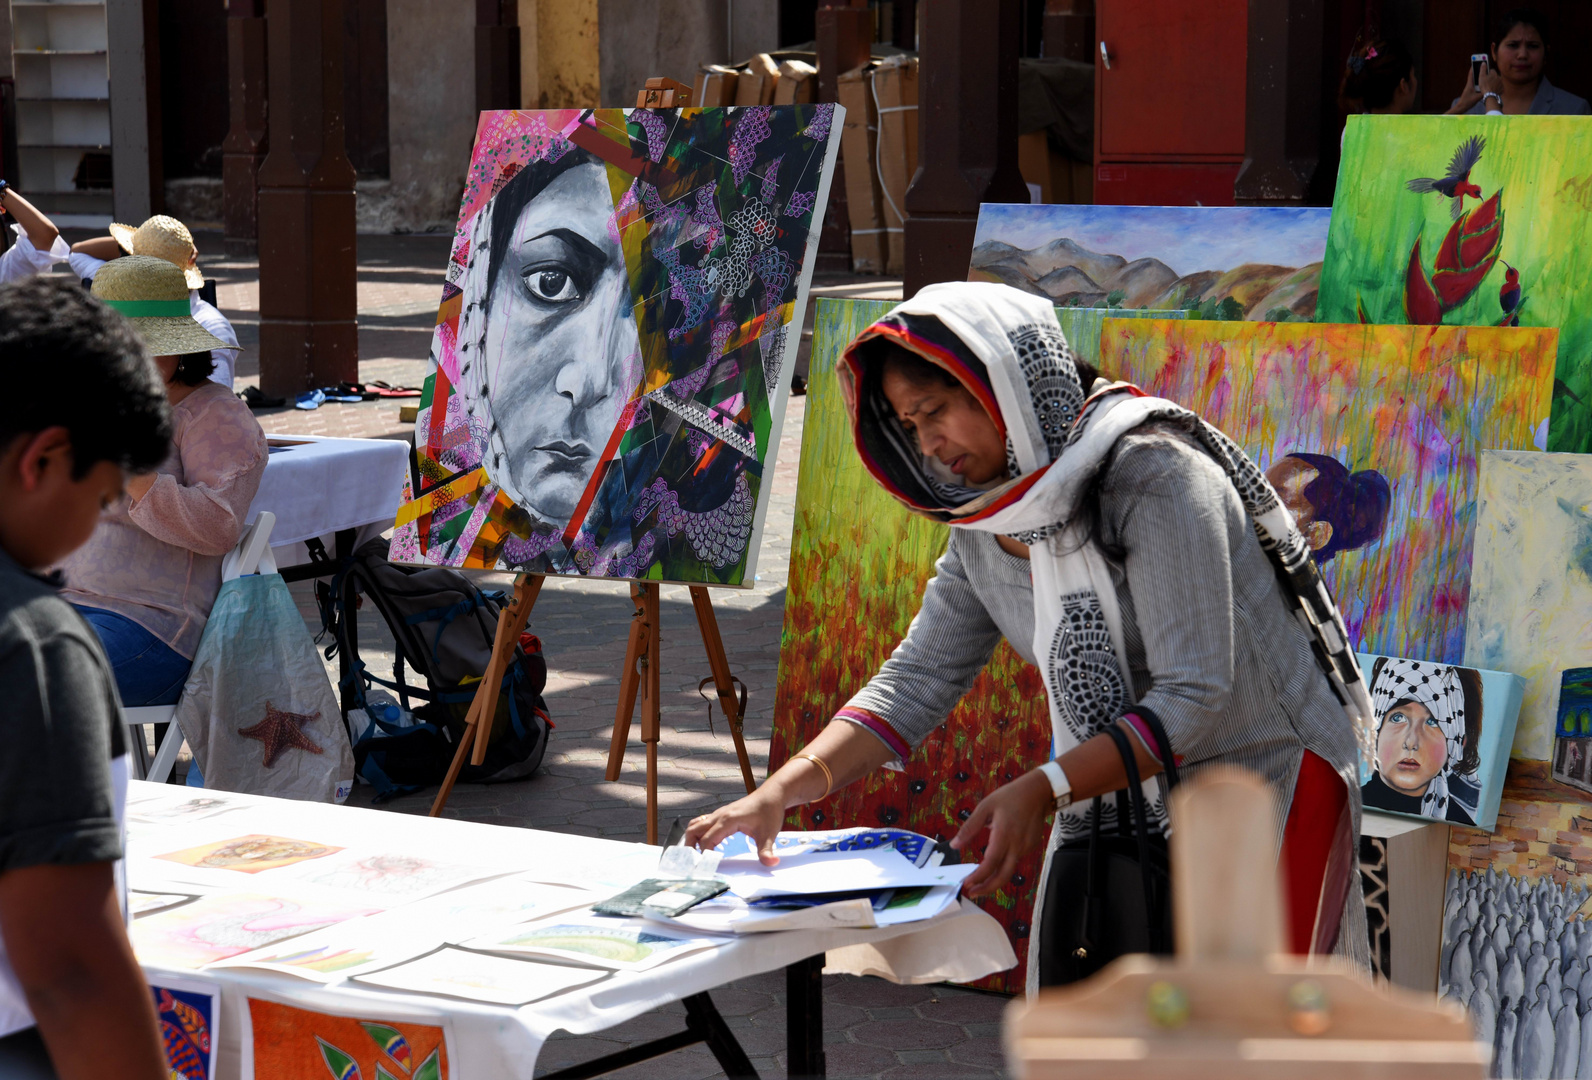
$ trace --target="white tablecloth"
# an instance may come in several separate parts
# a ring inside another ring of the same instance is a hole
[[[246,518],[251,524],[263,509],[277,515],[270,546],[277,549],[363,526],[379,526],[378,533],[393,525],[409,460],[409,444],[398,440],[329,438],[296,436],[269,436],[272,446],[260,487]],[[288,565],[305,560],[288,557],[277,551],[279,565]]]
[[[221,1026],[216,1080],[240,1078],[244,1032],[249,1029],[247,997],[263,997],[326,1013],[442,1025],[449,1031],[450,1075],[471,1080],[517,1080],[531,1076],[542,1044],[557,1029],[583,1034],[607,1029],[663,1004],[833,949],[829,971],[864,970],[906,982],[933,978],[969,981],[1016,963],[1003,929],[983,911],[964,901],[934,920],[880,929],[791,931],[742,936],[719,948],[687,955],[641,972],[618,972],[597,983],[517,1008],[341,983],[322,986],[287,975],[251,969],[208,968],[201,975],[222,984]],[[473,852],[493,852],[505,870],[559,868],[549,879],[566,883],[571,867],[592,867],[592,874],[644,873],[655,864],[656,848],[591,838],[387,812],[216,792],[201,793],[239,804],[238,808],[191,824],[137,825],[130,835],[127,874],[130,887],[161,890],[173,866],[154,858],[207,836],[217,839],[259,833],[351,845],[377,852],[445,850],[466,861]],[[133,782],[134,813],[183,802],[199,794],[178,787]],[[229,892],[269,893],[272,872],[242,875]],[[459,925],[449,939],[460,943],[479,931]],[[613,889],[612,882],[591,881],[588,887]],[[161,968],[146,968],[157,981]],[[868,948],[888,941],[887,949]]]

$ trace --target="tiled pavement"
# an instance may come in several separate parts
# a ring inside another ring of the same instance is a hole
[[[557,725],[543,768],[530,781],[496,786],[460,785],[450,799],[447,815],[499,824],[632,840],[645,838],[644,757],[635,736],[618,782],[603,779],[631,608],[624,584],[548,579],[529,623],[542,640],[549,663],[548,706]],[[830,1077],[993,1078],[1001,1068],[998,1021],[1006,998],[949,986],[898,987],[876,978],[825,977],[826,1053]],[[715,703],[712,730],[698,683],[709,671],[687,592],[682,586],[661,589],[663,641],[659,812],[664,828],[676,814],[694,815],[733,799],[743,790],[732,742]],[[749,688],[745,739],[757,778],[766,772],[805,399],[790,398],[753,589],[714,591],[714,602],[732,670]],[[448,240],[439,236],[359,237],[360,378],[418,386],[422,381]],[[762,1076],[783,1077],[784,974],[777,972],[738,981],[712,995]],[[237,368],[239,388],[258,379],[258,264],[221,255],[218,237],[201,234],[202,267],[218,281],[219,305],[233,322],[245,347]],[[413,428],[398,421],[398,404],[384,401],[303,411],[287,408],[256,413],[267,432],[409,439]],[[684,1009],[668,1006],[596,1036],[554,1036],[543,1053],[537,1072],[560,1068],[682,1028]],[[650,1080],[721,1075],[707,1048],[698,1045],[614,1074]],[[391,639],[369,614],[361,622],[362,656],[378,674],[391,667]],[[900,283],[877,279],[842,278],[814,283],[829,295],[889,295]],[[421,814],[429,809],[430,792],[387,804],[387,810]],[[312,629],[319,629],[309,584],[292,587]],[[368,806],[372,791],[361,786],[351,801]],[[495,586],[508,587],[508,575],[490,575]]]

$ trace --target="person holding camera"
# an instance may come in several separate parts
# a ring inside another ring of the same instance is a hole
[[[1460,95],[1447,110],[1448,114],[1491,115],[1585,115],[1592,111],[1587,100],[1555,86],[1546,78],[1548,24],[1544,15],[1531,8],[1516,8],[1505,13],[1497,24],[1490,57],[1477,57]]]

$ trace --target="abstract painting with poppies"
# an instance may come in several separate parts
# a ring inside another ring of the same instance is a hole
[[[1587,224],[1592,215],[1592,126],[1580,118],[1543,116],[1524,121],[1479,117],[1357,116],[1349,118],[1335,194],[1316,317],[1318,321],[1471,326],[1557,327],[1560,331],[1547,449],[1592,452],[1592,246],[1587,243]]]
[[[843,116],[833,104],[704,109],[585,109],[482,112],[448,265],[416,427],[417,485],[398,513],[389,557],[399,562],[583,576],[737,585],[751,581],[771,476]]]

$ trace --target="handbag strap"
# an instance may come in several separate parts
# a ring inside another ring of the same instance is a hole
[[[1168,790],[1177,786],[1180,781],[1179,770],[1164,726],[1160,718],[1153,710],[1141,705],[1135,705],[1129,711],[1140,718],[1148,729],[1156,745],[1156,752],[1162,764]]]
[[[1132,744],[1127,734],[1115,723],[1105,728],[1115,744],[1123,762],[1128,782],[1127,788],[1132,809],[1139,850],[1139,868],[1152,949],[1164,949],[1156,918],[1155,890],[1149,873],[1150,849],[1146,802],[1143,795],[1141,778]]]

